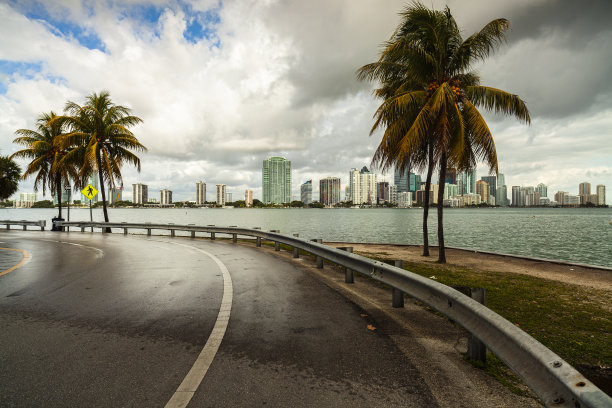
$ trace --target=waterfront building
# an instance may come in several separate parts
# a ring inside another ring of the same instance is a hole
[[[605,185],[597,185],[596,189],[597,195],[597,205],[602,205],[600,206],[606,205],[605,190]]]
[[[383,181],[377,183],[377,203],[379,204],[383,204],[390,201],[389,192],[389,182]]]
[[[431,204],[437,204],[439,185],[432,183],[430,187],[429,202]],[[422,185],[420,190],[416,192],[416,197],[417,205],[423,206],[425,203],[425,185]]]
[[[249,189],[246,189],[245,192],[245,206],[247,207],[251,207],[253,204],[253,191]]]
[[[489,189],[489,195],[495,197],[496,197],[497,181],[497,177],[495,176],[485,176],[481,177],[481,180],[487,183],[488,183]]]
[[[459,207],[460,203],[460,199],[457,197],[449,197],[451,198],[444,199],[443,202],[443,206],[446,207],[450,207],[454,208]]]
[[[216,204],[220,206],[224,206],[226,202],[226,185],[224,184],[216,184]]]
[[[351,197],[350,186],[346,186],[345,189],[345,201],[351,201]]]
[[[110,205],[115,205],[119,202],[122,201],[122,189],[120,186],[119,188],[115,187],[109,187],[109,201]]]
[[[547,187],[545,184],[541,183],[539,183],[534,190],[540,194],[540,197],[548,197],[547,191]]]
[[[307,181],[301,185],[300,190],[300,194],[301,200],[305,205],[309,205],[312,204],[312,180]]]
[[[450,198],[455,197],[459,194],[458,189],[458,185],[456,184],[445,184],[444,191],[444,197],[443,195],[444,200],[446,200]]]
[[[132,200],[133,204],[143,204],[143,205],[149,202],[148,197],[148,186],[144,184],[140,183],[136,184],[133,184],[133,198]],[[87,202],[89,199],[85,199],[87,200],[82,202]]]
[[[588,201],[588,196],[591,195],[591,184],[588,182],[583,182],[579,184],[579,190],[580,204],[586,204]]]
[[[489,195],[487,200],[487,204],[491,206],[495,206],[496,202],[496,197]]]
[[[410,175],[409,168],[407,168],[403,171],[401,171],[397,168],[395,168],[394,175],[394,184],[397,188],[397,192],[402,192],[409,191],[409,185]]]
[[[397,204],[398,200],[398,192],[397,187],[396,185],[392,185],[390,186],[389,187],[389,199],[392,204]]]
[[[535,189],[531,188],[532,189],[526,188],[525,195],[525,202],[524,206],[530,207],[533,206],[538,206],[539,204],[540,194],[535,191]]]
[[[467,195],[458,196],[459,202],[459,206],[462,207],[475,205],[479,205],[481,202],[481,196],[478,194],[465,194]]]
[[[447,168],[446,171],[445,184],[457,184],[457,169],[453,168]]]
[[[319,191],[320,195],[319,200],[320,203],[326,206],[332,206],[340,202],[341,181],[340,178],[334,177],[327,177],[319,181]]]
[[[489,194],[490,190],[489,189],[489,185],[486,181],[478,180],[476,184],[476,194],[478,194],[481,196],[481,200],[484,202],[488,203]]]
[[[539,206],[549,206],[550,204],[550,199],[547,197],[540,197],[539,202]]]
[[[498,173],[497,178],[497,187],[503,186],[507,185],[505,183],[505,178],[504,174]]]
[[[160,204],[163,206],[172,204],[172,191],[167,189],[163,189],[161,190],[160,191]]]
[[[233,198],[232,193],[226,193],[226,203],[231,203],[233,202]]]
[[[157,199],[153,198],[148,198],[147,202],[144,204],[159,204],[159,201]]]
[[[201,206],[205,204],[206,200],[206,183],[202,181],[200,181],[196,183],[196,205]]]
[[[506,184],[501,186],[498,186],[496,190],[496,201],[497,205],[501,206],[505,206],[508,205],[507,188]]]
[[[581,196],[567,195],[565,197],[565,206],[576,207],[580,205],[581,203]]]
[[[281,204],[291,202],[291,187],[292,183],[291,168],[291,161],[281,157],[271,157],[263,161],[262,176],[263,202],[266,204]]]
[[[100,191],[99,184],[99,178],[97,172],[94,172],[88,176],[85,181],[85,186],[89,185],[93,186],[96,190]],[[94,204],[97,203],[101,198],[101,194],[96,194],[91,201],[93,205]],[[81,203],[89,203],[89,198],[85,196],[85,195],[81,193]]]
[[[20,197],[18,201],[16,199],[14,202],[14,207],[17,208],[31,208],[36,201],[37,201],[37,197],[36,193],[20,193]]]
[[[412,207],[412,193],[410,192],[398,192],[397,195],[397,204],[398,208],[408,208]]]
[[[365,165],[360,171],[354,168],[350,170],[349,177],[350,189],[351,197],[351,201],[356,205],[366,204],[370,205],[375,204],[377,200],[376,191],[376,174],[371,173]]]
[[[477,178],[476,168],[463,172],[458,175],[458,179],[457,184],[461,186],[459,194],[463,195],[470,194],[476,194],[476,184]]]
[[[555,193],[554,200],[561,206],[565,205],[566,203],[566,198],[569,194],[568,192],[562,191],[557,191],[557,193]]]

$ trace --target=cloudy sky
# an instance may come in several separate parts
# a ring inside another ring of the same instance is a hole
[[[67,100],[83,103],[86,95],[108,89],[114,102],[131,108],[144,122],[132,130],[149,151],[141,155],[142,171],[124,167],[124,198],[131,199],[132,183],[148,183],[150,196],[157,197],[160,188],[173,189],[175,201],[195,198],[195,181],[205,180],[211,197],[216,183],[224,183],[237,200],[247,187],[254,190],[255,198],[261,198],[261,168],[264,157],[283,156],[292,161],[294,196],[299,199],[299,185],[313,178],[313,198],[318,199],[318,179],[329,176],[341,177],[344,190],[350,169],[369,165],[381,134],[369,135],[373,114],[379,102],[372,97],[373,84],[355,80],[356,69],[377,59],[381,43],[387,39],[399,22],[398,14],[408,3],[396,0],[319,0],[81,1],[77,0],[23,1],[0,0],[0,154],[9,155],[19,148],[12,143],[15,129],[34,128],[37,115],[51,110],[61,112]],[[505,174],[507,186],[547,184],[551,198],[558,189],[576,194],[581,181],[608,185],[608,204],[612,198],[612,4],[609,0],[525,0],[499,1],[481,0],[433,1],[425,3],[439,9],[448,4],[466,37],[494,18],[505,17],[511,21],[507,44],[478,68],[484,83],[519,95],[527,102],[532,118],[531,127],[490,114],[486,116],[496,141],[500,172]],[[31,192],[34,184],[31,178],[20,185],[20,192]],[[484,166],[478,168],[478,177],[488,174]],[[393,174],[378,177],[392,181]]]

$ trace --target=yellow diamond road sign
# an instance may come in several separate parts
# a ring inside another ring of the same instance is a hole
[[[81,192],[83,195],[87,197],[91,200],[95,197],[98,192],[91,184],[88,184]]]

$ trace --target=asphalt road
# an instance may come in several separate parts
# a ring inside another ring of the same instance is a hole
[[[204,347],[212,361],[196,391],[189,394],[189,407],[255,406],[334,407],[438,406],[419,374],[389,338],[367,326],[376,324],[359,308],[297,266],[253,248],[234,245],[227,241],[162,237],[124,236],[120,234],[0,231],[0,351],[0,407],[162,407],[169,403],[183,382],[203,367],[195,363]]]

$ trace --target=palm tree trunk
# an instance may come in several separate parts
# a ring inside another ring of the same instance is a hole
[[[445,250],[444,238],[443,223],[443,200],[444,192],[447,161],[446,153],[444,152],[442,155],[440,162],[439,183],[438,200],[437,204],[438,226],[438,246],[439,250],[438,263],[446,263]]]
[[[109,221],[108,212],[107,210],[105,190],[103,177],[102,170],[100,154],[99,150],[96,150],[96,157],[98,168],[99,181],[103,207],[104,220],[107,224]],[[104,232],[111,233],[111,228],[106,228]]]
[[[62,218],[62,202],[61,197],[62,199],[61,179],[61,175],[57,173],[55,182],[58,201],[58,205],[59,213],[58,218]]]
[[[430,196],[431,181],[433,170],[434,163],[433,154],[433,145],[431,142],[428,147],[429,151],[428,152],[429,159],[428,164],[428,169],[426,181],[425,190],[423,220],[423,238],[424,242],[423,247],[423,256],[429,256],[428,231],[427,221],[428,217]]]

